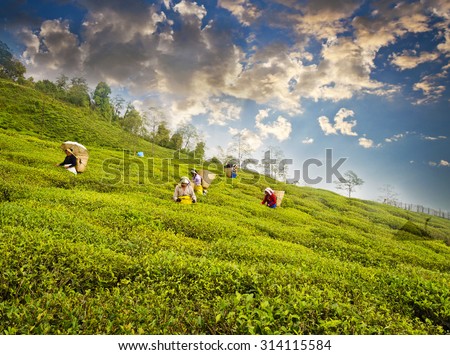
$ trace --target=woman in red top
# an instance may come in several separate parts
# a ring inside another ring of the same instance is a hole
[[[263,204],[263,205],[267,203],[267,206],[270,208],[276,208],[277,202],[277,198],[274,192],[271,188],[266,188],[265,191],[265,195],[263,201],[260,203]]]

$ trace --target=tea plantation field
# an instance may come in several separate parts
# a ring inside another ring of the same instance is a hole
[[[224,177],[220,166],[209,166],[219,176],[212,185],[207,196],[200,196],[197,205],[178,205],[171,201],[174,185],[180,175],[186,175],[193,163],[173,158],[173,152],[157,146],[154,160],[149,159],[150,143],[128,137],[118,128],[98,119],[92,114],[52,100],[33,90],[0,81],[0,334],[450,334],[450,221],[434,217],[426,224],[427,216],[368,201],[347,198],[325,190],[287,185],[243,172],[233,181]],[[89,148],[91,157],[86,172],[76,176],[53,165],[62,161],[64,156],[59,146],[63,140],[78,140]],[[265,186],[287,191],[282,207],[274,210],[260,205]],[[145,158],[137,158],[123,151],[134,147],[147,153]],[[76,125],[73,131],[65,129]]]

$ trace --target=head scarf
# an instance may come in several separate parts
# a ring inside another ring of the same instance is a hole
[[[267,187],[264,191],[266,192],[270,195],[272,195],[274,192],[271,188]]]

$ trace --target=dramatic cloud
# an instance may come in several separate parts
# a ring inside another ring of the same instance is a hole
[[[77,36],[70,32],[68,21],[52,20],[43,21],[38,35],[27,29],[22,30],[18,35],[23,41],[27,48],[23,55],[23,57],[28,67],[29,72],[39,78],[44,77],[43,73],[47,71],[77,75],[81,74],[81,63],[82,53]]]
[[[373,4],[374,8],[370,16],[362,16],[354,18],[352,24],[356,30],[356,41],[364,50],[368,54],[368,59],[376,53],[380,48],[396,42],[401,37],[409,33],[421,33],[430,31],[431,29],[428,24],[429,19],[421,2],[410,3],[404,2],[400,2],[394,5],[389,1],[380,1]]]
[[[229,19],[214,15],[216,11],[199,2],[183,0],[179,2],[164,1],[149,4],[144,1],[108,1],[80,0],[77,4],[85,11],[81,30],[71,29],[67,20],[46,20],[37,28],[24,27],[20,32],[21,41],[26,47],[23,57],[27,65],[27,73],[38,79],[54,79],[63,72],[67,75],[87,77],[91,87],[102,80],[115,87],[126,87],[132,96],[150,96],[166,109],[171,121],[186,121],[199,114],[208,114],[210,124],[226,125],[238,112],[236,107],[229,112],[230,107],[249,100],[266,107],[276,108],[285,115],[297,115],[303,112],[302,102],[309,99],[314,101],[327,100],[336,102],[364,94],[389,96],[400,91],[400,86],[375,79],[373,74],[376,69],[375,59],[380,49],[393,44],[406,35],[437,31],[435,48],[417,52],[407,49],[390,57],[392,64],[402,70],[416,68],[419,64],[435,60],[449,53],[450,35],[447,27],[450,17],[447,2],[439,0],[409,3],[404,2],[393,5],[387,0],[370,3],[371,15],[355,17],[364,2],[360,0],[314,1],[277,0],[257,3],[250,0],[219,0],[217,4],[222,13],[229,11],[242,26],[236,23],[230,28]],[[444,65],[441,73],[425,74],[412,88],[424,97],[415,100],[417,104],[432,102],[440,98],[445,90],[444,77],[448,74]],[[18,20],[14,23],[25,23],[20,7],[9,5]],[[274,30],[284,34],[265,41],[260,33]],[[333,129],[349,135],[357,135],[336,126],[326,127],[324,133],[333,134]],[[260,128],[276,130],[278,126],[288,126],[282,114],[274,127]],[[225,104],[218,108],[216,101],[225,97]],[[210,103],[218,109],[212,111]],[[28,24],[37,23],[29,19]]]
[[[319,123],[321,128],[325,135],[336,134],[339,132],[343,135],[353,136],[357,136],[357,133],[352,131],[352,128],[358,124],[356,120],[349,121],[345,121],[346,118],[354,116],[354,112],[345,108],[341,108],[337,113],[334,118],[334,125],[330,123],[328,118],[326,116],[322,116],[318,118]]]

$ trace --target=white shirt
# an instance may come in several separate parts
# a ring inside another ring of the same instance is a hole
[[[196,174],[193,179],[194,184],[197,186],[201,185],[202,177],[198,174]]]
[[[196,196],[193,189],[191,185],[187,185],[187,186],[183,188],[180,184],[176,186],[175,189],[173,197],[174,201],[176,201],[178,197],[185,196],[191,196],[192,200],[196,202]]]

